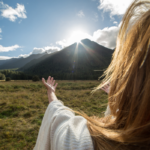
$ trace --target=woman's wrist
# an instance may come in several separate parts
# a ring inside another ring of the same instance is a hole
[[[52,79],[54,78],[49,76],[47,80],[47,83],[43,77],[42,80],[42,81],[44,85],[47,89],[48,99],[49,103],[55,100],[57,100],[57,98],[55,94],[56,86],[57,88],[58,83],[55,84],[55,80]]]
[[[55,100],[57,100],[57,98],[54,92],[50,91],[47,91],[48,97],[48,99],[49,103]]]

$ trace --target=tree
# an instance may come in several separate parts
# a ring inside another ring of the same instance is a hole
[[[32,81],[39,81],[40,80],[38,76],[36,74],[34,77],[33,75]]]
[[[10,77],[6,77],[6,81],[11,81],[11,78]]]
[[[0,73],[0,80],[5,80],[6,78],[4,74]]]

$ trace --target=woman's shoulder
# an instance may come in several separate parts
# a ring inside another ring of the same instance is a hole
[[[84,117],[80,116],[75,116],[75,113],[71,111],[71,109],[63,104],[63,102],[59,100],[55,101],[52,101],[47,108],[43,118],[38,137],[36,145],[34,150],[46,149],[59,150],[68,150],[72,149],[77,150],[93,150],[93,146],[92,139],[89,132],[87,125],[87,121]]]
[[[92,150],[93,148],[92,138],[91,138],[87,125],[87,121],[84,117],[80,116],[75,116],[75,114],[73,112],[69,111],[70,108],[62,105],[64,104],[60,101],[56,101],[58,102],[53,102],[51,106],[53,107],[53,105],[61,105],[62,107],[61,109],[59,106],[60,111],[57,112],[54,119],[52,124],[51,125],[51,132],[50,130],[51,136],[51,143],[55,145],[53,145],[54,149],[75,149],[80,150],[80,149],[84,150],[88,150],[88,149]],[[63,111],[63,107],[68,109],[68,110],[64,109]],[[56,144],[56,143],[60,143],[61,144]]]
[[[87,127],[87,120],[81,116],[74,116],[65,122],[65,121],[58,127],[57,125],[57,130],[56,128],[55,132],[51,138],[51,139],[55,140],[51,143],[62,143],[59,145],[55,145],[57,150],[58,149],[62,148],[67,149],[88,150],[88,149],[92,150],[93,148],[92,138],[91,137],[89,131]],[[55,124],[54,126],[56,127]],[[54,129],[53,127],[52,130]]]

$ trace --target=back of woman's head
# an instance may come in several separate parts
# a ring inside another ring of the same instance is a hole
[[[112,61],[105,73],[104,83],[110,82],[110,91],[108,99],[109,104],[111,112],[111,115],[114,116],[113,120],[111,116],[102,118],[104,124],[99,122],[94,119],[88,117],[84,117],[89,121],[88,127],[91,134],[95,143],[96,147],[95,149],[109,149],[113,145],[113,141],[125,146],[124,149],[128,148],[133,149],[132,145],[138,148],[135,149],[142,148],[144,145],[145,149],[150,149],[146,147],[150,144],[150,0],[135,0],[132,4],[128,9],[122,20],[119,33],[118,35],[116,48],[113,56]],[[100,84],[95,90],[101,88],[104,84]],[[107,140],[109,144],[105,146]],[[110,147],[108,146],[110,143]],[[104,137],[105,139],[101,138]]]
[[[112,115],[116,117],[116,129],[123,128],[125,129],[132,128],[136,130],[134,132],[138,131],[144,132],[144,129],[150,125],[150,1],[146,0],[136,0],[129,8],[126,13],[123,19],[118,36],[116,48],[113,58],[112,62],[106,72],[107,77],[106,78],[110,80],[111,86],[109,96],[109,104],[111,109]]]

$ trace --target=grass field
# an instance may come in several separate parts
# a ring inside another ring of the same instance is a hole
[[[9,82],[0,82],[0,150],[32,150],[36,142],[37,137],[44,113],[48,105],[48,101],[47,94],[46,90],[41,81],[37,82],[27,81],[13,81]],[[82,110],[90,116],[94,115],[101,116],[106,108],[107,102],[107,95],[102,91],[98,91],[92,96],[90,93],[92,89],[99,84],[99,81],[58,81],[58,86],[56,92],[58,99],[63,101],[65,105],[75,110]]]

